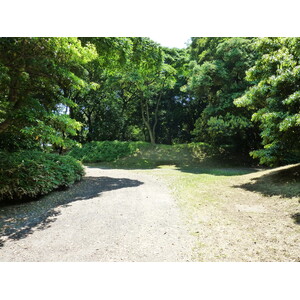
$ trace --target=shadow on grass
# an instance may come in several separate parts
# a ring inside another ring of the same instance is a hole
[[[242,188],[246,190],[259,193],[265,196],[273,196],[275,195],[288,198],[296,197],[300,197],[300,164],[286,168],[285,169],[275,170],[259,177],[251,179],[251,182],[234,187]]]
[[[0,247],[4,246],[4,239],[17,240],[24,238],[36,230],[43,230],[51,226],[61,212],[56,207],[63,206],[67,206],[70,202],[87,200],[99,196],[104,192],[119,189],[131,187],[136,187],[144,183],[140,181],[123,178],[97,177],[86,177],[81,181],[65,191],[56,191],[48,195],[41,198],[37,201],[33,201],[15,205],[0,206]]]
[[[292,219],[294,219],[294,222],[299,225],[300,225],[300,213],[297,213],[292,215]]]
[[[196,174],[207,174],[217,176],[235,176],[248,174],[253,173],[259,171],[259,169],[250,168],[238,167],[231,167],[233,168],[227,167],[215,167],[211,168],[205,167],[195,167],[187,166],[185,167],[179,167],[178,170],[182,172]]]
[[[136,159],[132,158],[126,159],[121,159],[114,162],[90,163],[85,164],[90,168],[100,168],[107,169],[111,168],[115,169],[134,170],[147,170],[167,167],[169,166],[177,170],[185,173],[200,174],[208,174],[216,176],[234,176],[247,174],[256,172],[261,170],[250,165],[248,161],[246,162],[238,159],[234,160],[228,160],[221,158],[211,157],[205,158],[201,160],[193,159],[187,159],[183,156],[181,160],[177,159],[164,159],[159,156],[155,156],[155,159],[150,159],[142,158]]]

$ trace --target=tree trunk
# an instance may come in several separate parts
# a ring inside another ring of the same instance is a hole
[[[150,140],[151,144],[155,145],[156,144],[155,139],[155,132],[154,134],[153,129],[152,131],[150,127],[149,132]]]
[[[152,127],[151,129],[150,120],[149,109],[147,101],[143,102],[143,100],[141,100],[141,106],[142,118],[145,125],[148,130],[149,135],[151,144],[155,144],[155,133],[153,129]],[[155,127],[154,128],[155,130]]]

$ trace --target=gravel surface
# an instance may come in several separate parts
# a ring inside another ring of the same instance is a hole
[[[0,261],[85,261],[118,262],[122,261],[137,262],[163,262],[192,261],[192,250],[195,240],[190,234],[182,218],[181,213],[174,200],[165,186],[159,179],[151,175],[132,170],[107,169],[94,167],[86,167],[86,175],[84,180],[65,191],[55,192],[38,201],[0,208]]]

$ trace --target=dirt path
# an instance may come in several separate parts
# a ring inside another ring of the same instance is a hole
[[[150,175],[135,171],[104,169],[88,167],[85,179],[67,191],[56,192],[38,201],[4,208],[0,208],[0,261],[139,261],[160,262],[191,261],[194,238],[189,233],[181,217],[181,213],[167,189],[159,179]]]

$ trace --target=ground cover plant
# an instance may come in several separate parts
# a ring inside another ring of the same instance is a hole
[[[81,179],[84,173],[82,165],[75,159],[71,157],[54,154],[44,153],[40,151],[23,151],[14,153],[0,152],[0,202],[11,203],[23,200],[33,199],[59,188],[63,188],[68,187],[75,182]]]
[[[131,155],[139,151],[139,150],[148,146],[148,144],[144,142],[132,142],[110,141],[93,141],[85,144],[81,147],[75,147],[67,154],[85,163],[109,162],[117,160],[117,159]]]
[[[174,145],[154,145],[150,143],[142,142],[131,142],[109,141],[105,141],[101,142],[92,142],[84,144],[82,147],[75,147],[67,154],[85,163],[114,162],[113,166],[132,167],[138,166],[143,167],[154,167],[163,164],[187,164],[201,160],[205,157],[209,157],[217,154],[209,144],[203,143],[176,144]]]
[[[83,145],[83,147],[77,147],[71,150],[68,154],[85,163],[100,163],[104,166],[105,165],[116,168],[118,167],[125,168],[154,168],[161,165],[168,165],[172,164],[180,166],[185,166],[193,164],[196,164],[205,158],[208,159],[218,154],[211,146],[205,143],[195,143],[170,145],[158,144],[154,145],[150,143],[142,142],[120,142],[116,141],[112,142],[107,141],[103,142],[93,142]]]

